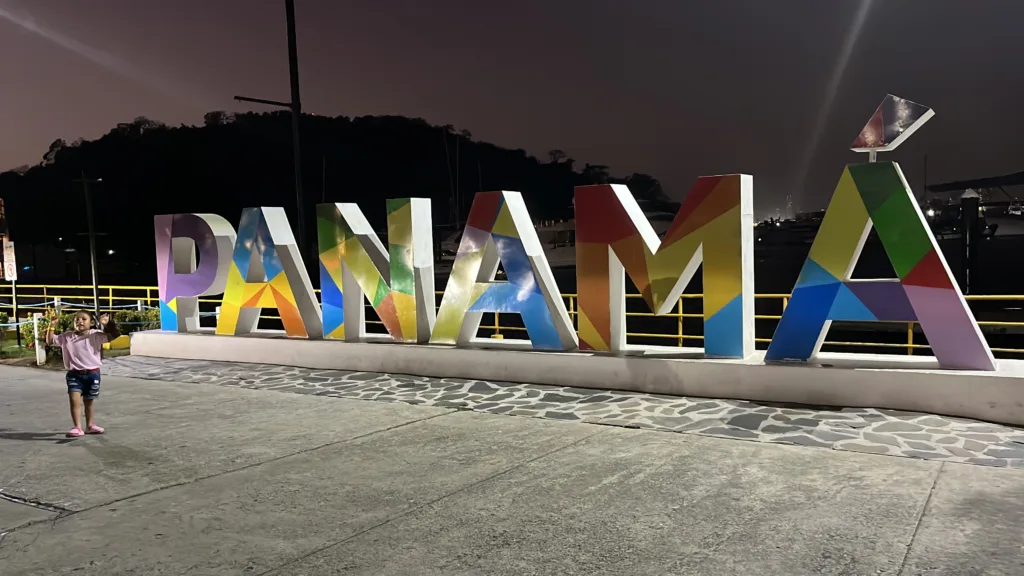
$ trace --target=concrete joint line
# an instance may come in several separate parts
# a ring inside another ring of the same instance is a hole
[[[334,547],[338,546],[391,523],[404,517],[485,483],[561,451],[579,444],[584,441],[607,432],[599,429],[593,433],[530,459],[526,460],[441,496],[433,500],[399,513],[394,516],[335,542],[327,544],[290,560],[280,565],[260,573],[256,576],[265,576],[313,556]]]
[[[362,439],[377,434],[389,431],[452,414],[454,410],[413,420],[345,439],[316,446],[237,468],[160,487],[126,496],[78,510],[72,510],[58,507],[50,508],[44,508],[42,504],[37,507],[59,513],[51,522],[55,523],[75,515],[132,499],[152,494],[169,489],[188,485],[229,474],[246,470],[292,457],[302,455],[333,446]],[[20,503],[26,503],[31,501],[21,499],[13,501]],[[5,499],[14,498],[0,493],[0,497]]]
[[[945,466],[945,462],[941,462],[934,476],[927,496],[918,514],[911,538],[907,545],[904,553],[898,568],[897,575],[904,575],[905,566],[911,550],[917,537],[924,518],[926,514],[937,485],[938,480]]]

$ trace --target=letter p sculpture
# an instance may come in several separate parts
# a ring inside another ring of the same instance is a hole
[[[232,253],[237,233],[227,220],[218,215],[185,213],[155,216],[155,232],[161,331],[193,332],[199,328],[199,297],[222,294],[225,290]]]

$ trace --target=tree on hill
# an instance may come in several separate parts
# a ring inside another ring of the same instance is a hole
[[[95,141],[54,141],[38,165],[25,170],[0,172],[0,195],[5,201],[12,237],[23,243],[45,244],[87,232],[80,176],[103,181],[92,185],[96,229],[117,244],[116,255],[152,279],[154,215],[183,212],[216,213],[236,223],[243,208],[253,206],[282,206],[295,226],[296,215],[289,112],[231,114],[215,110],[205,115],[202,126],[171,127],[144,117],[119,125]],[[626,183],[625,179],[610,178],[607,166],[589,165],[584,173],[576,172],[564,151],[543,163],[521,150],[511,150],[473,139],[469,132],[431,125],[421,119],[388,116],[346,117],[304,116],[301,123],[307,245],[315,243],[314,205],[321,202],[357,202],[376,229],[383,230],[386,224],[385,199],[407,197],[432,198],[434,225],[464,222],[475,192],[483,190],[520,190],[534,220],[571,218],[573,187],[602,181]],[[463,198],[453,206],[453,195]]]

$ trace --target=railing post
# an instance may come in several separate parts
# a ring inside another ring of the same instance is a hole
[[[62,303],[60,297],[54,297],[54,306],[55,312],[59,315],[62,309]]]
[[[40,337],[40,329],[39,325],[43,315],[40,313],[34,313],[32,317],[33,325],[33,332],[35,344],[36,360],[38,366],[43,366],[46,362],[46,343],[43,338]],[[20,329],[20,327],[16,327],[16,329]]]
[[[108,307],[111,311],[114,307],[113,302],[113,287],[108,287]]]
[[[907,334],[907,351],[908,355],[913,355],[914,333],[914,322],[908,322],[907,327],[908,327]]]
[[[144,305],[142,300],[138,300],[137,303],[137,308],[138,312],[142,313],[144,310]]]
[[[789,298],[789,297],[784,296],[782,299],[782,310],[784,313],[787,307]]]
[[[680,295],[678,302],[678,306],[677,341],[678,339],[677,346],[679,347],[683,347],[684,338],[683,307],[683,299]]]
[[[569,312],[571,323],[574,329],[578,331],[578,327],[577,320],[575,312],[575,302],[574,298],[571,294],[568,298]]]
[[[493,328],[494,332],[491,337],[493,339],[503,339],[503,335],[501,335],[500,330],[500,324],[499,320],[500,316],[498,312],[494,312],[494,324]]]

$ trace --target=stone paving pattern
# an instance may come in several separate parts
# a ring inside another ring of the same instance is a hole
[[[573,421],[777,443],[999,467],[1024,468],[1024,429],[958,418],[882,409],[825,407],[668,396],[639,393],[528,384],[314,369],[254,364],[165,359],[127,356],[105,361],[105,374],[163,381],[197,383],[344,398],[456,408],[488,413]]]

